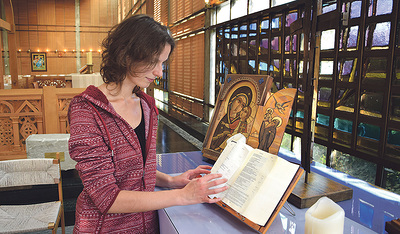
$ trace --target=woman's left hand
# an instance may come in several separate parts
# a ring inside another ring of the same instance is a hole
[[[182,188],[186,186],[192,179],[196,178],[201,177],[202,174],[209,174],[212,167],[210,166],[205,165],[201,165],[197,167],[197,168],[189,170],[177,176],[172,177],[172,180],[169,187],[172,188]]]

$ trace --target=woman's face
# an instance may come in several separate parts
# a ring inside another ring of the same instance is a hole
[[[138,70],[145,70],[142,72],[137,72],[133,75],[126,74],[128,75],[124,81],[126,82],[130,82],[137,86],[141,88],[147,88],[156,78],[157,77],[161,77],[163,74],[163,68],[162,64],[168,59],[171,49],[171,46],[167,43],[157,60],[157,62],[155,66],[150,68],[146,68],[146,66],[139,67]]]
[[[236,117],[237,114],[242,110],[245,105],[245,104],[241,97],[239,96],[237,97],[232,101],[230,109],[230,117]]]

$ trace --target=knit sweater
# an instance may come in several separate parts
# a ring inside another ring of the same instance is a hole
[[[72,99],[69,107],[68,118],[70,126],[69,152],[72,159],[77,161],[76,169],[78,171],[84,187],[77,200],[74,233],[158,233],[158,220],[156,211],[138,213],[112,214],[107,213],[121,190],[144,191],[149,192],[154,191],[156,179],[156,137],[158,122],[158,112],[153,98],[141,91],[137,95],[141,100],[141,104],[144,115],[147,159],[144,165],[140,144],[134,130],[114,109],[104,94],[97,87],[89,86],[84,92]]]

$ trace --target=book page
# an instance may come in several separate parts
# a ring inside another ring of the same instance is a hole
[[[282,197],[299,169],[299,165],[289,162],[275,155],[264,152],[265,154],[272,155],[271,157],[275,157],[275,162],[273,167],[272,167],[256,193],[254,195],[247,205],[246,209],[242,213],[242,215],[257,224],[264,226],[282,198]]]
[[[238,212],[240,213],[244,212],[247,206],[251,202],[252,198],[257,192],[271,170],[274,166],[276,161],[276,157],[272,154],[268,154],[260,150],[253,150],[250,155],[250,156],[234,182],[227,192],[226,196],[222,201]]]
[[[243,166],[249,153],[253,148],[245,144],[245,137],[241,134],[237,134],[227,140],[227,145],[221,154],[211,170],[211,173],[218,173],[222,174],[222,177],[228,179],[228,181],[221,185],[213,187],[212,188],[222,187],[226,185],[230,187],[239,173],[238,173]],[[223,198],[227,191],[221,193],[210,195],[211,198]]]

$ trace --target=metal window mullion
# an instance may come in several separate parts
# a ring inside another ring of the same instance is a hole
[[[359,121],[360,115],[359,108],[360,110],[360,101],[361,87],[363,71],[364,60],[365,42],[366,23],[367,15],[367,1],[362,1],[361,14],[361,23],[359,29],[359,40],[358,49],[359,53],[358,57],[357,72],[358,76],[357,79],[357,83],[355,92],[354,107],[354,114],[355,116],[352,129],[352,136],[351,149],[352,149],[356,150],[357,140],[357,129]]]
[[[330,116],[328,130],[328,140],[327,155],[330,155],[332,151],[333,135],[333,128],[334,124],[336,96],[337,82],[337,78],[339,77],[339,73],[337,68],[338,66],[339,48],[340,34],[341,26],[344,27],[341,22],[340,24],[335,27],[335,31],[334,59],[332,83],[332,93]],[[342,1],[339,1],[338,4],[337,11],[338,19],[341,19],[341,9]],[[330,164],[330,157],[326,156],[326,165],[329,166]]]
[[[384,97],[382,115],[383,125],[382,129],[380,133],[380,137],[378,153],[378,157],[384,159],[385,157],[385,150],[387,142],[388,125],[390,116],[389,111],[390,105],[389,105],[392,94],[392,83],[395,58],[396,38],[396,33],[398,21],[399,13],[399,1],[393,1],[393,6],[391,16],[392,14],[391,21],[391,29],[390,34],[388,62],[386,82],[385,83],[385,89],[384,93],[387,93]],[[383,177],[384,170],[383,166],[390,167],[390,165],[380,165],[378,164],[375,182],[375,184],[382,187],[384,182]]]
[[[268,47],[267,60],[266,58],[267,64],[267,74],[270,75],[271,75],[270,71],[271,61],[272,61],[271,56],[271,48],[272,30],[272,18],[273,20],[272,14],[268,14],[269,20],[268,35],[267,33],[268,43]],[[274,82],[275,84],[275,81]]]
[[[261,29],[260,24],[261,26],[261,21],[260,17],[256,19],[256,30],[257,34],[255,38],[256,40],[256,45],[257,51],[255,51],[255,58],[256,74],[260,74],[259,64],[260,60],[259,57],[261,53],[260,52],[260,47]]]
[[[250,28],[251,20],[247,20],[245,21],[247,25],[246,42],[247,47],[246,50],[246,59],[248,65],[249,60],[249,56],[250,40],[249,34],[250,32]],[[246,71],[247,75],[249,73],[248,68],[248,66],[246,66]]]
[[[281,18],[280,23],[281,21],[280,28],[280,64],[279,62],[280,70],[280,75],[281,89],[283,89],[284,81],[284,62],[283,62],[285,58],[285,27],[286,21],[287,11],[284,11],[281,16]],[[290,54],[290,50],[289,48],[289,52]],[[290,46],[290,41],[289,44]]]
[[[314,42],[313,37],[309,35],[315,35],[316,29],[316,13],[311,15],[312,11],[316,12],[315,7],[316,3],[314,1],[306,2],[305,9],[305,22],[311,22],[311,24],[303,24],[306,26],[304,30],[304,55],[303,74],[306,75],[303,79],[304,97],[304,103],[303,134],[301,142],[301,163],[304,169],[308,172],[310,172],[310,168],[312,152],[312,142],[310,130],[311,130],[311,116],[310,114],[311,110],[311,106],[306,103],[311,103],[312,99],[312,84],[313,72],[312,61],[314,57],[313,50],[316,43],[310,43],[310,49],[309,46],[309,42]],[[308,173],[305,173],[305,183],[308,179]],[[307,70],[308,66],[310,71],[309,73]]]
[[[299,77],[298,66],[299,68],[301,54],[300,49],[301,35],[303,31],[304,33],[304,17],[303,20],[303,26],[302,30],[295,32],[296,38],[296,67],[294,72],[295,82],[295,86],[297,90],[296,95],[295,101],[293,103],[292,114],[293,112],[292,123],[292,131],[295,132],[296,126],[296,114],[299,107],[297,102],[299,93]],[[293,148],[294,142],[294,135],[292,135],[291,139],[290,150],[292,151],[295,149]],[[300,19],[302,11],[302,10],[305,11],[305,7],[303,5],[303,9],[298,8],[298,19]],[[304,66],[304,54],[303,56],[303,68]],[[305,79],[304,76],[304,72],[303,75],[303,80]]]

